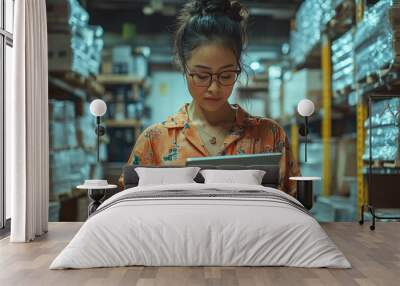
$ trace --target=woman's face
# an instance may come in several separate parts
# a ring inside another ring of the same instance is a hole
[[[186,76],[188,84],[188,88],[191,95],[196,102],[203,109],[207,111],[217,111],[226,103],[232,91],[234,85],[233,81],[239,69],[236,58],[232,50],[217,44],[210,44],[201,46],[192,51],[191,55],[187,63],[187,68],[188,70]],[[209,81],[210,74],[213,74],[211,84]]]

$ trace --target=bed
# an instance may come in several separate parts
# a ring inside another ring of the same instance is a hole
[[[197,175],[194,183],[166,184],[143,186],[138,185],[138,176],[134,166],[127,166],[124,170],[125,190],[106,200],[84,224],[72,240],[50,265],[50,269],[112,267],[136,265],[153,266],[276,266],[309,267],[350,268],[350,264],[343,254],[330,239],[318,223],[296,199],[274,188],[278,179],[278,171],[274,166],[222,167],[225,169],[254,168],[267,170],[261,185],[255,185],[231,183],[203,183],[201,175]],[[218,168],[213,165],[208,168]]]

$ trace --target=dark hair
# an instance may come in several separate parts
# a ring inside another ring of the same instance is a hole
[[[241,55],[247,43],[247,21],[248,15],[247,11],[238,1],[222,0],[190,0],[181,10],[179,16],[174,41],[174,46],[175,58],[178,65],[185,73],[186,69],[186,63],[190,56],[192,51],[201,45],[213,43],[218,43],[228,48],[232,49],[236,57],[239,67],[241,67]]]

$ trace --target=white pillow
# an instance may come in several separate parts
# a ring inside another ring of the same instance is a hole
[[[257,185],[261,185],[263,177],[266,172],[262,170],[224,170],[207,169],[200,171],[205,180],[205,183],[229,183],[244,184]]]
[[[175,184],[191,183],[195,183],[194,179],[201,168],[197,167],[167,168],[154,168],[138,167],[134,169],[138,173],[139,179],[138,186],[154,185]]]

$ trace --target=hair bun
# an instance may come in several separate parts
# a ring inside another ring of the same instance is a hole
[[[223,0],[191,0],[187,5],[188,11],[191,16],[195,16],[200,15],[200,16],[213,15],[225,15],[229,17],[233,20],[239,22],[243,21],[247,16],[247,12],[245,8],[237,1]]]

